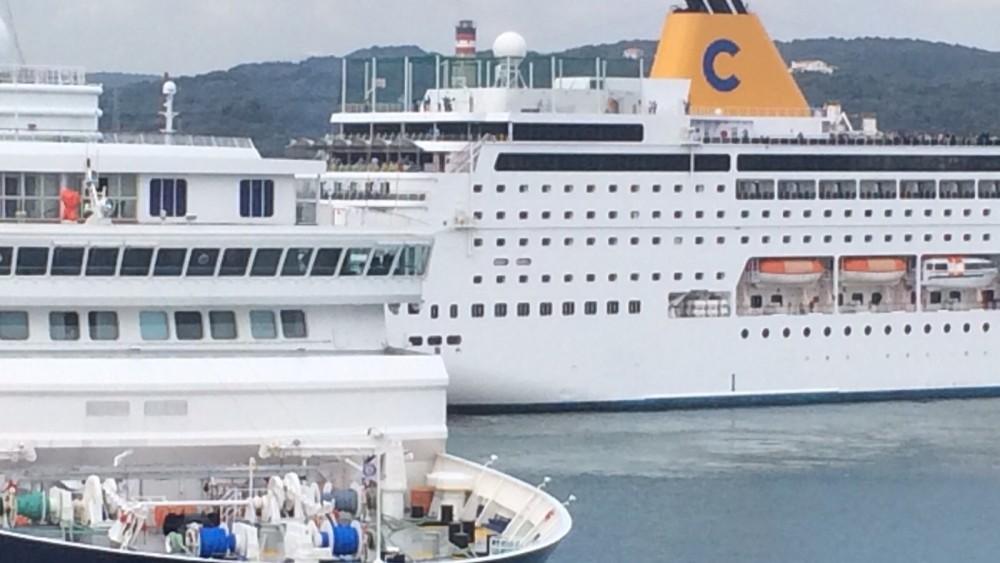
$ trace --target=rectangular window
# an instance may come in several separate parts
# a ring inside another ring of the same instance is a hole
[[[228,249],[224,252],[219,271],[219,277],[242,277],[246,275],[252,253],[251,249],[242,248],[240,249]]]
[[[21,276],[43,276],[47,273],[48,267],[49,249],[44,247],[19,247],[17,254],[17,262],[16,275]]]
[[[324,248],[317,251],[316,257],[310,275],[316,277],[331,277],[336,275],[340,260],[343,253],[341,249],[337,248]]]
[[[485,305],[481,304],[474,304],[471,308],[471,316],[474,318],[480,318],[484,317],[485,313]]]
[[[188,262],[187,277],[215,277],[216,267],[218,263],[220,249],[197,248],[192,251]]]
[[[86,275],[92,277],[114,277],[117,271],[120,248],[89,248],[87,255]]]
[[[183,341],[197,341],[204,339],[204,331],[202,314],[199,312],[183,312],[179,311],[174,313],[174,317],[177,339]]]
[[[573,316],[575,313],[575,304],[572,302],[564,302],[562,306],[562,312],[563,316]]]
[[[298,248],[292,248],[287,251],[282,269],[281,275],[287,277],[303,277],[308,273],[313,251],[312,249]]]
[[[187,215],[187,182],[183,179],[151,179],[150,184],[150,202],[149,211],[151,217],[183,217]]]
[[[145,277],[149,275],[154,251],[152,248],[126,248],[123,253],[120,269],[120,275],[126,277]]]
[[[169,333],[168,316],[166,312],[156,311],[145,311],[140,313],[139,317],[141,338],[145,341],[164,341],[169,340]]]
[[[153,274],[156,277],[177,277],[182,276],[187,257],[187,249],[167,248],[161,248],[157,253]]]
[[[14,250],[12,247],[0,247],[0,275],[7,276],[12,273],[12,269]]]
[[[387,276],[390,274],[398,249],[390,248],[376,248],[373,253],[370,266],[369,265],[368,275],[382,277]]]
[[[451,305],[450,308],[450,318],[455,319],[457,319],[459,314],[459,309],[458,305]]]
[[[545,302],[547,303],[541,303],[539,309],[539,314],[544,317],[552,316],[553,311],[553,307],[552,303]]]
[[[615,315],[619,314],[619,302],[615,301],[609,301],[607,304],[607,315]]]
[[[28,340],[29,336],[28,314],[25,312],[0,312],[0,340],[13,341],[23,341]]]
[[[641,311],[641,302],[634,300],[629,302],[629,313],[633,315],[639,314]]]
[[[917,154],[904,155],[860,154],[817,154],[749,155],[745,154],[738,157],[738,167],[739,171],[764,172],[995,172],[1000,171],[1000,157],[989,155],[970,155],[964,156]]]
[[[250,315],[251,327],[251,333],[254,339],[263,340],[273,340],[278,338],[275,314],[272,311],[260,310],[258,311],[251,311]]]
[[[421,276],[425,274],[427,266],[430,250],[429,246],[422,245],[420,246],[410,246],[404,247],[399,257],[394,273],[395,276]]]
[[[280,312],[283,336],[288,339],[304,339],[308,336],[305,314],[302,310],[284,310]]]
[[[359,276],[363,274],[367,265],[369,257],[371,253],[371,249],[363,249],[353,248],[348,251],[340,272],[340,276]]]
[[[253,263],[250,273],[251,277],[272,277],[276,276],[283,252],[281,249],[258,249],[255,254]]]
[[[499,304],[495,304],[494,316],[497,318],[505,318],[507,315],[507,305],[502,303],[497,303]]]
[[[240,185],[240,195],[239,202],[240,216],[246,218],[265,218],[274,216],[274,182],[270,180],[241,180]]]
[[[592,316],[596,315],[597,313],[598,306],[597,302],[585,302],[585,315]]]
[[[530,316],[531,306],[529,303],[521,303],[517,305],[517,311],[518,317],[526,317]]]
[[[79,314],[75,312],[52,312],[49,316],[50,338],[55,341],[78,341],[80,338],[80,323]]]
[[[235,313],[230,311],[214,311],[209,313],[210,329],[212,339],[217,340],[235,340],[238,336],[236,318]]]
[[[90,312],[88,316],[89,334],[92,341],[115,341],[119,339],[119,329],[118,316],[116,312]]]

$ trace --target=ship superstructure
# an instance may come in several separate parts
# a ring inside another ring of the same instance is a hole
[[[431,225],[439,233],[422,303],[389,316],[395,343],[443,355],[452,376],[451,402],[474,410],[719,404],[982,394],[1000,387],[993,370],[998,298],[996,232],[1000,198],[1000,149],[990,137],[893,136],[880,133],[872,116],[849,116],[836,104],[810,108],[756,15],[739,3],[693,1],[670,14],[649,78],[640,65],[633,77],[610,76],[607,61],[597,61],[590,76],[567,76],[555,59],[545,88],[535,86],[539,62],[524,63],[528,48],[520,36],[505,33],[494,45],[495,60],[474,62],[473,82],[451,80],[452,61],[438,63],[436,86],[421,94],[406,86],[400,105],[369,99],[366,107],[345,106],[333,116],[334,132],[325,148],[330,170],[317,190],[320,201],[366,208],[370,221],[409,218]]]

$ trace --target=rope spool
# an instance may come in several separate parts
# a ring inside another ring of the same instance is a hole
[[[360,546],[360,535],[357,529],[351,526],[335,526],[333,529],[333,544],[332,551],[333,555],[337,557],[352,556],[358,553]]]
[[[202,528],[200,534],[200,557],[205,558],[219,558],[224,557],[230,553],[236,551],[236,537],[229,534],[227,530],[223,528]]]
[[[49,501],[46,495],[40,492],[31,492],[17,497],[16,511],[18,515],[23,516],[33,522],[41,522],[45,520],[49,513]]]
[[[357,491],[350,489],[342,489],[327,493],[322,494],[322,501],[333,503],[336,510],[353,514],[357,514],[359,506],[359,499]]]

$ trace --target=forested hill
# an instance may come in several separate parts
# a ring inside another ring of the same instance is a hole
[[[875,112],[883,130],[969,133],[1000,132],[1000,54],[971,48],[913,40],[867,38],[850,40],[830,39],[802,40],[778,44],[786,60],[820,59],[839,68],[834,75],[804,74],[797,78],[813,106],[836,99],[850,112]],[[242,65],[229,70],[178,79],[177,109],[181,114],[180,123],[184,132],[252,136],[265,153],[278,155],[291,137],[316,137],[328,132],[330,112],[340,104],[341,58],[320,56],[297,63],[266,63]],[[93,76],[106,84],[102,128],[110,129],[117,115],[117,125],[124,130],[149,130],[158,128],[159,79],[155,77],[105,74]],[[619,58],[626,47],[639,46],[650,56],[656,49],[653,41],[625,41],[610,45],[585,46],[554,54],[559,57]],[[428,53],[414,46],[369,48],[350,55],[355,58],[424,56]],[[350,71],[351,99],[360,95],[364,63],[354,62]],[[402,66],[385,65],[378,73],[392,83],[402,83]],[[548,69],[536,68],[536,74],[548,74]]]

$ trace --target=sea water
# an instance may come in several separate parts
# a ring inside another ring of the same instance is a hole
[[[571,505],[575,529],[551,562],[680,562],[801,563],[866,562],[895,563],[1000,561],[1000,400],[924,403],[892,403],[764,409],[712,410],[682,412],[451,418],[450,452],[479,461],[498,454],[497,468],[536,484],[551,476],[550,492],[563,499],[573,493],[579,500]]]

